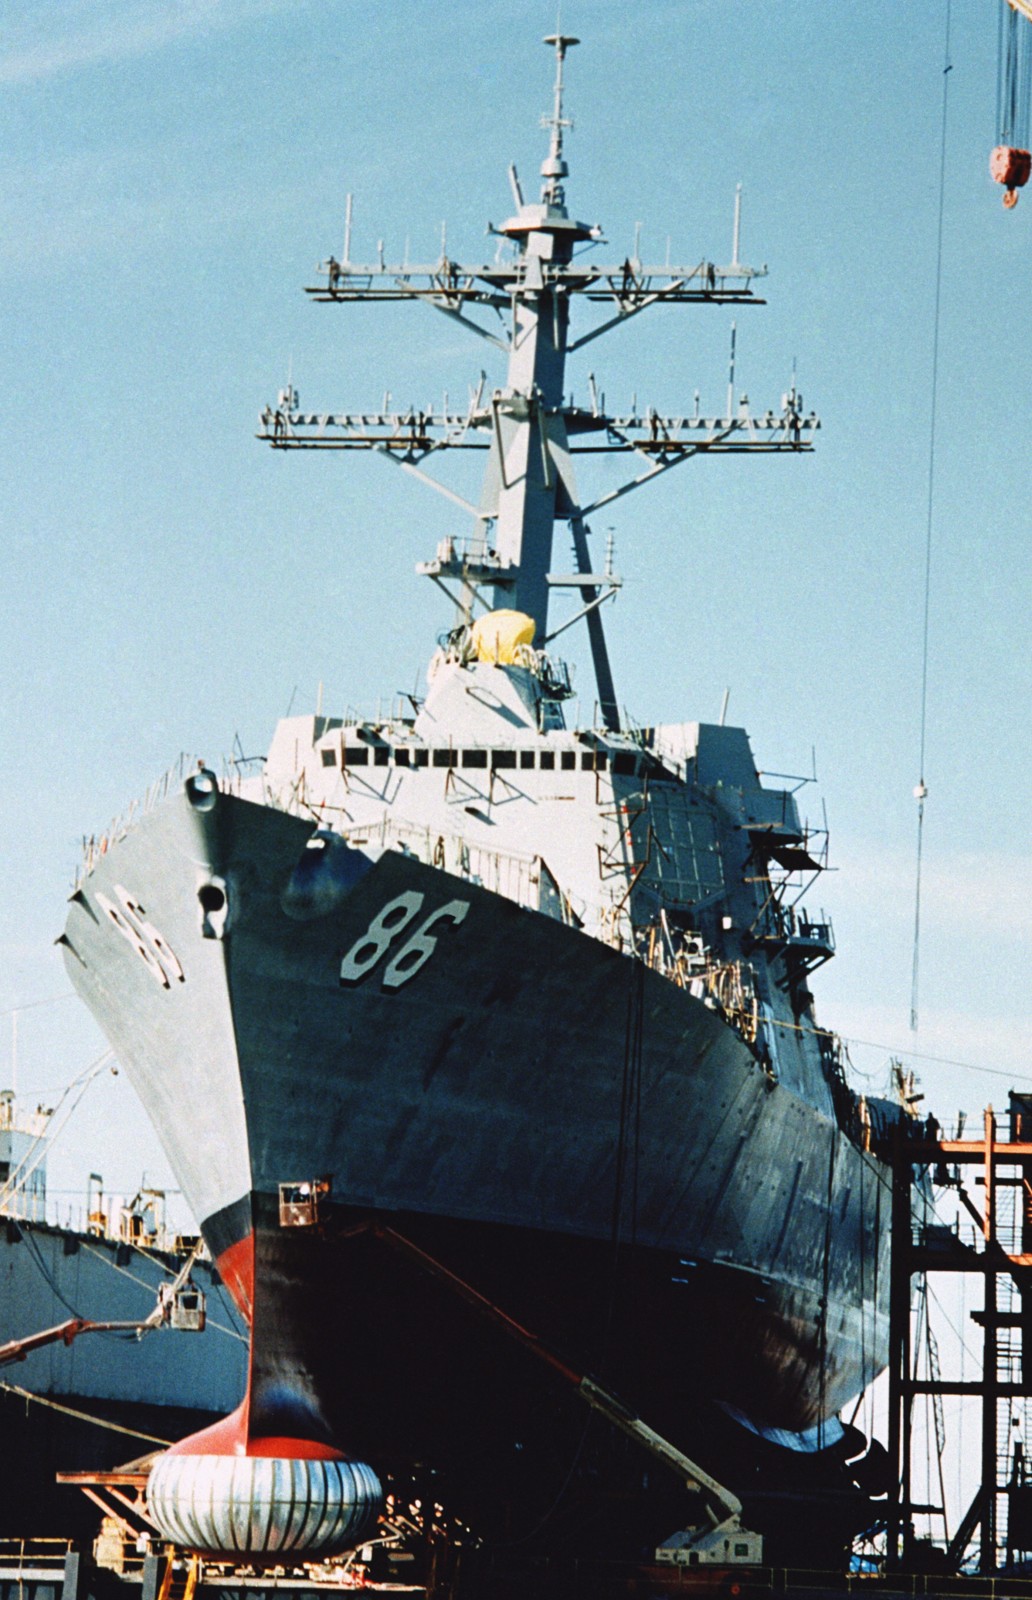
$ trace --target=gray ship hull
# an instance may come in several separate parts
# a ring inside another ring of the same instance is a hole
[[[35,1395],[109,1401],[132,1406],[163,1406],[217,1413],[238,1404],[246,1379],[246,1336],[234,1306],[205,1261],[194,1262],[191,1282],[207,1297],[207,1320],[202,1334],[160,1327],[141,1337],[128,1333],[89,1334],[68,1344],[60,1340],[30,1353],[7,1369],[5,1377]],[[0,1229],[0,1344],[26,1337],[76,1317],[97,1321],[142,1321],[154,1310],[160,1284],[169,1284],[183,1265],[182,1258],[150,1248],[142,1251],[114,1239],[8,1216]]]
[[[105,1470],[201,1426],[238,1403],[247,1379],[247,1339],[232,1303],[207,1263],[194,1263],[192,1281],[207,1297],[207,1322],[202,1334],[160,1327],[143,1336],[113,1332],[85,1334],[67,1345],[59,1339],[4,1367],[0,1389],[0,1533],[22,1537],[35,1534],[79,1538],[88,1546],[96,1534],[96,1508],[75,1490],[55,1484],[56,1472]],[[0,1345],[80,1317],[96,1321],[141,1321],[154,1309],[160,1283],[170,1283],[183,1264],[180,1257],[132,1247],[116,1240],[7,1215],[0,1226]]]
[[[355,1404],[339,1381],[340,1349],[327,1331],[362,1317],[363,1249],[353,1242],[363,1219],[393,1220],[586,1367],[593,1364],[614,1249],[635,1262],[627,1290],[652,1313],[618,1376],[650,1402],[654,1426],[674,1425],[688,1394],[709,1393],[761,1426],[801,1433],[833,1415],[884,1363],[888,1297],[886,1169],[823,1114],[771,1078],[735,1032],[691,994],[571,928],[402,854],[311,856],[312,823],[223,794],[207,813],[179,797],[151,813],[103,856],[74,898],[64,940],[70,978],[103,1025],[162,1137],[171,1163],[228,1282],[253,1324],[253,1405],[284,1433],[283,1404],[308,1434],[339,1434]],[[280,1227],[279,1186],[329,1180],[318,1230]]]

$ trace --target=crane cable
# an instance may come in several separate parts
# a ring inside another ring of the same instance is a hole
[[[950,58],[951,0],[946,0],[941,132],[936,272],[934,309],[927,508],[925,552],[920,721],[919,780],[913,792],[918,808],[910,1030],[918,1031],[918,1012],[921,887],[924,809],[928,791],[925,781],[925,766],[931,577],[940,320],[949,77],[953,67]]]
[[[1032,28],[1023,25],[1018,10],[1007,0],[1000,0],[998,39],[996,130],[998,144],[1027,147],[1030,136],[1030,105],[1032,101]]]
[[[990,154],[990,176],[1004,188],[1003,205],[1008,211],[1016,205],[1020,191],[1032,175],[1032,153],[1029,149],[1030,111],[1032,104],[1032,30],[1019,20],[1019,10],[1025,20],[1032,21],[1032,8],[1027,0],[1000,0],[997,45],[996,143]]]

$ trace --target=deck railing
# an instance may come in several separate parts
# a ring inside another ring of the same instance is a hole
[[[116,843],[125,837],[136,823],[182,785],[187,773],[198,766],[198,759],[182,752],[177,761],[148,788],[142,798],[133,800],[126,809],[115,817],[104,831],[82,838],[82,859],[74,876],[74,889],[78,890],[84,880],[94,868],[100,858]]]

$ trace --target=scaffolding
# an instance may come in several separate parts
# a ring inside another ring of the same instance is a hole
[[[888,1511],[887,1562],[895,1570],[913,1568],[917,1552],[913,1516],[942,1509],[916,1504],[912,1484],[912,1416],[915,1397],[928,1395],[939,1405],[944,1396],[976,1397],[982,1405],[978,1487],[944,1555],[947,1568],[958,1570],[978,1529],[978,1571],[985,1577],[1015,1567],[1032,1554],[1032,1481],[1023,1447],[1032,1412],[1032,1096],[1012,1091],[1003,1139],[992,1107],[985,1111],[981,1139],[944,1138],[933,1123],[924,1125],[915,1139],[899,1130],[892,1151],[893,1190],[889,1389],[889,1454],[898,1467],[898,1495]],[[961,1381],[934,1371],[919,1379],[913,1359],[914,1278],[939,1272],[978,1274],[983,1280],[982,1307],[970,1313],[982,1336],[982,1377]],[[951,1186],[974,1226],[969,1242],[958,1228],[916,1219],[912,1203],[916,1176],[921,1169],[932,1169],[937,1183]],[[970,1189],[981,1189],[980,1200],[974,1199]]]

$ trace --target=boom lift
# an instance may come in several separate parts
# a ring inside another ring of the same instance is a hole
[[[139,1320],[117,1320],[101,1321],[77,1317],[20,1339],[12,1340],[0,1346],[0,1367],[23,1360],[34,1351],[50,1344],[61,1342],[69,1346],[80,1336],[86,1333],[119,1331],[136,1333],[140,1336],[163,1324],[182,1331],[202,1332],[206,1318],[204,1293],[188,1282],[200,1248],[199,1244],[192,1251],[174,1281],[160,1284],[156,1305],[146,1318]]]
[[[634,1441],[661,1465],[678,1476],[687,1491],[700,1495],[704,1511],[703,1520],[671,1535],[655,1551],[657,1562],[676,1566],[729,1565],[759,1565],[763,1556],[763,1536],[741,1526],[742,1504],[738,1497],[588,1375],[577,1372],[546,1346],[541,1339],[406,1237],[390,1227],[372,1224],[368,1231],[446,1285],[547,1364],[566,1381],[586,1404]]]

